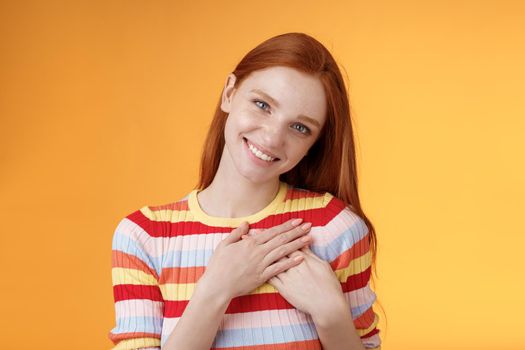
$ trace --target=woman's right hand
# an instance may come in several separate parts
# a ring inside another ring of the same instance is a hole
[[[253,236],[241,237],[247,234],[249,227],[248,223],[244,222],[219,243],[210,259],[203,275],[198,284],[205,284],[206,289],[211,289],[229,299],[247,294],[274,276],[288,269],[301,263],[302,257],[296,260],[286,256],[293,252],[299,250],[311,242],[311,237],[306,236],[312,225],[308,223],[301,225],[302,219],[291,219],[284,223],[262,231]]]

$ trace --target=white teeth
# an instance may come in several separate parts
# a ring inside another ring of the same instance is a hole
[[[274,160],[276,158],[273,158],[265,154],[256,148],[252,145],[248,143],[249,148],[252,152],[255,155],[259,158],[266,161],[270,162]]]

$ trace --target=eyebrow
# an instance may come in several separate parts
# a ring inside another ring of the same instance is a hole
[[[279,107],[279,103],[273,98],[269,95],[263,91],[259,89],[253,89],[249,92],[253,92],[258,94],[262,96],[267,99],[277,107]],[[314,125],[318,128],[320,129],[321,127],[320,123],[317,120],[302,114],[298,116],[298,119],[304,120]]]

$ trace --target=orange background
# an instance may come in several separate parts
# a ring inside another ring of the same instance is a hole
[[[520,1],[261,1],[221,1],[1,1],[0,6],[0,190],[1,249],[0,328],[2,349],[109,349],[108,331],[115,325],[110,267],[111,239],[118,220],[142,206],[167,203],[181,198],[196,185],[201,147],[226,76],[246,52],[264,39],[283,32],[303,31],[323,41],[347,72],[353,116],[357,132],[360,190],[364,208],[377,229],[379,246],[376,291],[388,315],[388,330],[381,319],[383,349],[521,349],[525,348],[524,316],[525,176],[525,98],[524,3]]]

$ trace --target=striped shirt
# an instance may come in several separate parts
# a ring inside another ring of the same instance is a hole
[[[281,181],[278,194],[264,209],[252,215],[239,218],[211,217],[199,207],[196,188],[177,202],[156,206],[145,206],[122,219],[115,229],[112,244],[112,277],[116,319],[116,326],[109,332],[109,338],[115,345],[113,349],[160,349],[174,329],[191,297],[196,285],[217,245],[236,227],[246,220],[252,229],[269,228],[298,217],[312,223],[310,248],[319,258],[328,261],[340,282],[351,312],[356,330],[365,348],[380,349],[378,316],[372,308],[377,296],[370,287],[371,263],[368,229],[363,220],[342,201],[328,192],[320,193],[298,188]],[[248,294],[232,299],[223,317],[212,345],[212,349],[234,350],[291,349],[322,349],[311,315],[298,310],[286,301],[272,285],[265,283]]]

